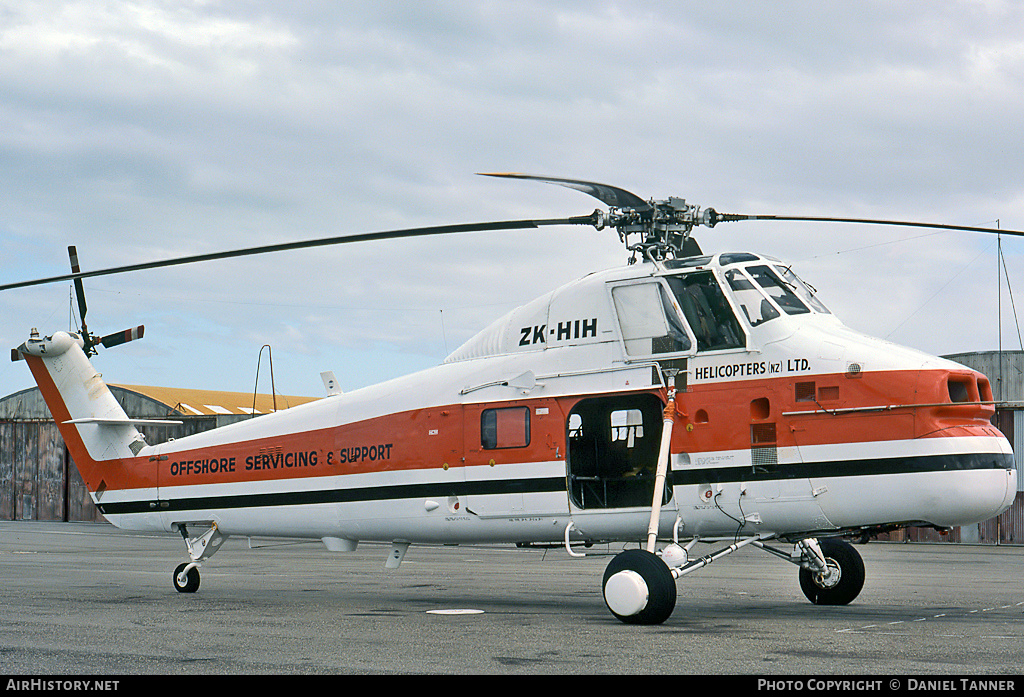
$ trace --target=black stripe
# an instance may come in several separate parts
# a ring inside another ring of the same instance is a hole
[[[471,482],[429,483],[274,493],[202,497],[163,500],[159,502],[143,501],[106,504],[99,506],[101,513],[108,514],[138,513],[156,511],[177,511],[319,504],[376,501],[415,498],[520,493],[566,492],[566,477],[553,477],[534,479],[498,480]]]
[[[120,514],[244,508],[394,500],[400,499],[497,494],[566,492],[566,477],[441,483],[429,483],[290,492],[184,498],[158,501],[140,501],[103,504],[98,507],[103,514]],[[750,465],[719,468],[683,468],[672,472],[672,485],[683,485],[792,479],[861,476],[893,474],[1013,468],[1013,455],[1001,453],[983,453],[855,460],[759,466]]]
[[[719,468],[681,468],[673,471],[672,481],[674,485],[757,481],[860,476],[913,473],[974,470],[985,469],[1013,469],[1013,454],[995,453],[977,453],[888,458],[874,458],[851,460],[774,465],[748,465]]]

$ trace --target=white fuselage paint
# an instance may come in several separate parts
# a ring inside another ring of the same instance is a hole
[[[758,533],[789,536],[907,522],[946,526],[973,523],[996,515],[1010,504],[1016,491],[1008,441],[975,417],[937,415],[935,432],[897,438],[883,430],[908,425],[920,429],[924,418],[902,397],[926,393],[921,377],[955,372],[976,388],[981,383],[960,365],[851,331],[830,314],[781,315],[756,327],[742,321],[744,346],[698,352],[694,333],[687,327],[689,347],[664,353],[636,349],[657,344],[636,335],[665,320],[621,321],[625,300],[615,305],[610,290],[646,281],[667,288],[661,277],[693,269],[665,270],[646,264],[589,276],[513,311],[477,335],[436,368],[248,421],[142,449],[133,460],[160,471],[157,487],[125,485],[91,493],[112,524],[129,529],[170,531],[180,522],[215,521],[223,534],[423,542],[558,542],[572,524],[571,540],[636,540],[646,535],[650,506],[581,509],[567,490],[570,466],[566,459],[566,414],[556,408],[590,398],[665,392],[659,364],[685,361],[669,478],[670,497],[661,513],[659,534],[716,537]],[[559,420],[542,455],[537,442],[524,462],[504,457],[499,464],[466,462],[479,421],[459,414],[512,403],[526,405],[538,424]],[[98,376],[75,343],[61,342],[59,351],[37,352],[73,418],[108,416],[113,412]],[[244,445],[290,439],[284,451],[259,462],[281,464],[302,449],[295,434],[310,434],[308,450],[317,460],[298,476],[264,476],[245,469]],[[73,424],[93,460],[132,459],[125,443],[127,428]],[[420,467],[391,467],[415,438],[426,444],[434,436],[451,440],[451,460]],[[773,426],[770,470],[752,462],[753,428],[763,421]],[[219,454],[238,445],[232,472],[212,482],[200,463],[196,477],[183,464],[230,458]],[[858,396],[828,404],[820,401],[815,381]],[[391,432],[398,414],[413,414],[422,432],[398,434]],[[952,465],[901,471],[899,462],[942,457]],[[359,459],[360,468],[329,470],[328,454]],[[794,383],[810,384],[812,400],[790,405]],[[892,401],[883,388],[890,376],[901,376],[903,395]],[[867,437],[859,424],[878,413],[883,432]],[[953,466],[990,456],[1002,458],[1003,466]],[[360,442],[339,442],[332,433],[371,433]],[[726,266],[715,259],[704,265],[721,279]],[[897,462],[893,471],[872,471],[872,463]],[[511,480],[518,485],[500,493],[487,488]],[[738,318],[743,316],[735,296],[726,294]],[[838,438],[820,442],[834,422]],[[862,388],[881,375],[876,392]],[[941,401],[918,396],[915,405]],[[843,470],[851,462],[865,471]],[[630,302],[642,293],[622,294]],[[742,426],[730,431],[730,418]]]

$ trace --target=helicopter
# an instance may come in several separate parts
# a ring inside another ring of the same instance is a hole
[[[0,285],[0,290],[71,280],[75,285],[82,331],[31,335],[11,356],[27,362],[96,506],[118,528],[179,534],[188,557],[172,573],[173,588],[184,594],[198,591],[201,569],[231,535],[319,539],[329,551],[353,551],[361,541],[390,544],[385,567],[398,568],[411,544],[509,544],[563,548],[574,558],[598,544],[626,543],[605,568],[601,586],[608,611],[625,624],[665,623],[675,608],[677,580],[749,545],[797,566],[801,590],[813,604],[848,605],[860,594],[867,571],[851,539],[918,525],[943,529],[990,519],[1009,507],[1016,493],[1016,470],[1010,443],[991,423],[996,404],[988,378],[962,365],[866,335],[845,326],[786,262],[757,252],[702,252],[692,229],[745,220],[807,221],[914,226],[1019,235],[1018,231],[870,219],[723,214],[676,199],[646,200],[621,188],[588,181],[512,173],[491,176],[563,185],[593,197],[608,207],[583,216],[439,226],[313,239],[82,272],[71,246],[72,274]],[[143,337],[143,326],[97,338],[86,328],[83,278],[302,248],[399,238],[562,225],[614,228],[631,256],[627,265],[593,273],[525,303],[483,329],[433,368],[261,417],[162,443],[148,444],[136,426],[155,422],[128,418],[90,361],[98,350]],[[697,555],[697,544],[713,545],[713,552]]]

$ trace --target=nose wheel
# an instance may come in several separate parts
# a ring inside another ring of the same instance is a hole
[[[802,591],[811,602],[818,605],[845,605],[853,601],[862,590],[865,579],[865,568],[859,552],[849,543],[836,539],[824,539],[817,541],[824,559],[824,570],[815,570],[802,565],[799,574],[799,580]]]

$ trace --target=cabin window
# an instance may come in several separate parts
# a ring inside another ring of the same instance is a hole
[[[612,289],[613,300],[627,354],[631,356],[646,356],[687,351],[691,349],[692,343],[679,316],[672,300],[662,284],[657,282],[618,286]]]
[[[643,415],[639,409],[631,409],[611,412],[612,441],[625,441],[628,448],[633,448],[636,443],[636,438],[644,438]]]
[[[779,312],[749,278],[739,270],[734,269],[726,272],[725,277],[730,286],[741,309],[752,326],[756,327],[765,322],[780,316]]]
[[[524,447],[530,444],[530,411],[528,407],[513,407],[509,408],[486,409],[481,414],[481,443],[483,449],[498,449]]]
[[[745,269],[758,284],[775,302],[784,312],[791,315],[809,313],[808,307],[790,289],[790,285],[784,282],[767,266],[752,266]]]
[[[697,352],[741,348],[745,348],[745,336],[737,318],[714,274],[708,270],[677,276],[666,277],[668,282],[697,341]]]

